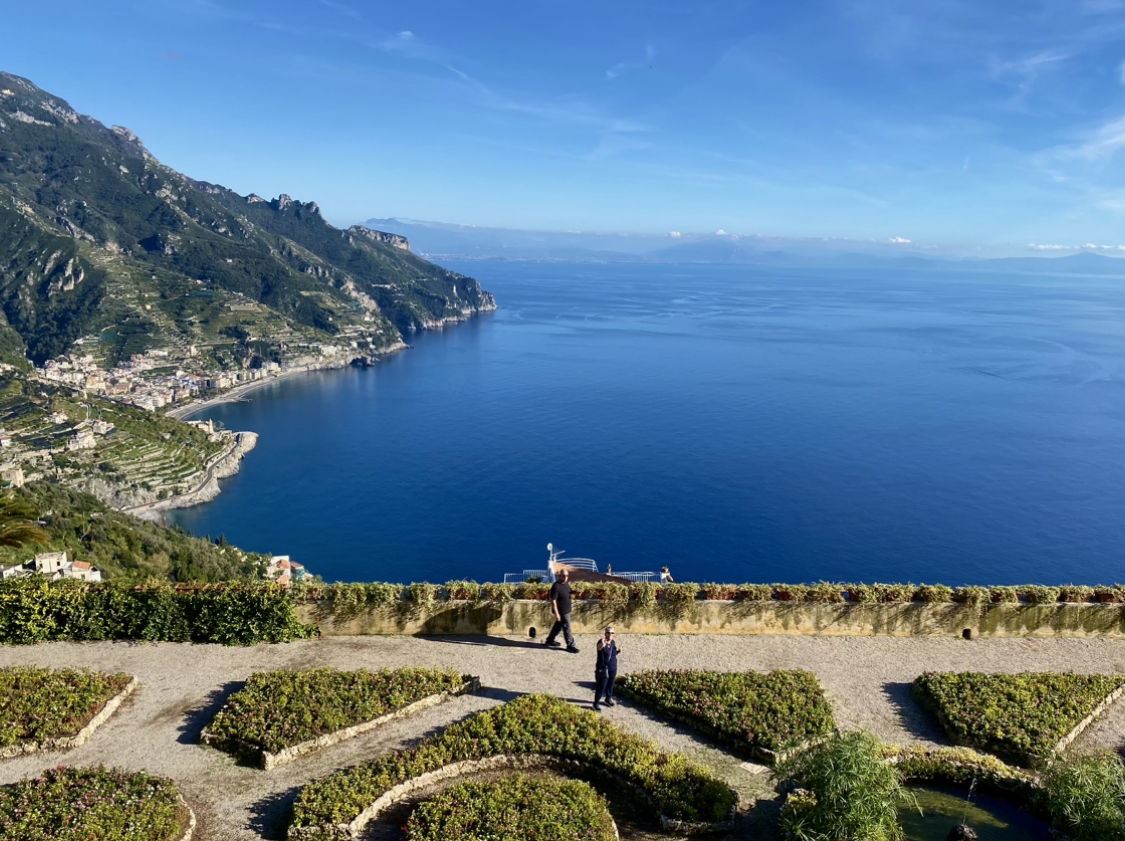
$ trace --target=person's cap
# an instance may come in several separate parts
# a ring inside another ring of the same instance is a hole
[[[615,633],[615,630],[613,626],[609,626],[605,628],[605,632],[610,634]]]

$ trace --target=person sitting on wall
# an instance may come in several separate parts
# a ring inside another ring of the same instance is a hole
[[[663,566],[660,573],[660,584],[666,584],[675,583],[668,566]]]
[[[600,700],[604,697],[606,707],[614,707],[613,692],[617,671],[617,657],[621,650],[615,640],[615,629],[610,626],[605,629],[604,639],[598,640],[595,671],[595,696],[593,707],[594,711],[600,711]]]

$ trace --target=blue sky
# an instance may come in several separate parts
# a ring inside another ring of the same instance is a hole
[[[328,219],[343,224],[383,215],[509,227],[647,232],[706,231],[974,244],[1125,244],[1125,0],[1018,2],[967,0],[850,0],[807,2],[562,0],[361,2],[357,0],[147,0],[143,2],[8,3],[0,68],[23,75],[101,121],[129,126],[162,161],[194,177],[269,196],[283,192],[320,203]]]

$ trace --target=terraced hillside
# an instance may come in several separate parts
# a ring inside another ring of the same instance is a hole
[[[133,133],[121,127],[108,128],[20,77],[0,72],[0,354],[13,362],[25,354],[38,364],[70,350],[76,340],[107,365],[149,348],[200,349],[199,359],[213,369],[248,367],[255,358],[285,360],[317,344],[344,345],[360,356],[398,346],[404,334],[494,308],[493,298],[472,279],[441,268],[411,254],[405,240],[361,227],[339,230],[326,223],[315,203],[295,201],[284,195],[270,201],[190,178],[160,164]]]

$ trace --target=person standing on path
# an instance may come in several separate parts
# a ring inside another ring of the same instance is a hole
[[[556,581],[552,585],[549,596],[555,618],[555,622],[548,636],[544,641],[545,645],[555,647],[561,646],[556,639],[561,629],[566,643],[566,650],[571,653],[578,653],[572,632],[570,621],[572,606],[571,594],[569,582],[569,572],[565,567],[557,571]]]
[[[597,642],[597,655],[595,671],[595,696],[593,708],[596,712],[600,710],[600,700],[604,697],[606,707],[614,707],[613,694],[614,685],[617,674],[617,657],[621,650],[615,639],[615,629],[611,626],[606,628],[604,638]]]

